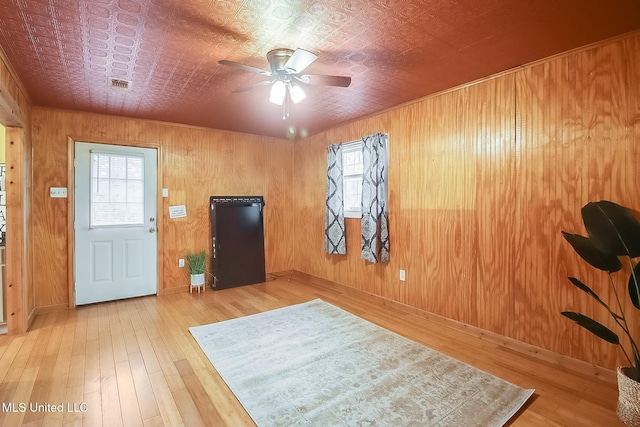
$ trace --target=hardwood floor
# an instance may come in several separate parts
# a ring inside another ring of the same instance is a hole
[[[302,276],[294,275],[255,285],[214,292],[173,294],[159,297],[146,297],[81,307],[77,309],[38,316],[27,335],[0,337],[0,426],[59,426],[234,426],[255,425],[219,376],[188,332],[188,327],[247,315],[319,298],[437,350],[526,388],[537,389],[533,397],[511,422],[512,426],[624,426],[615,415],[617,386],[590,376],[572,372],[438,324],[389,304],[382,300],[334,285],[311,283]]]

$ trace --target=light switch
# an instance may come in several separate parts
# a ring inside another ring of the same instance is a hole
[[[167,198],[169,195],[169,190],[167,188],[163,188],[162,191],[162,196],[163,198]]]
[[[67,188],[63,187],[50,187],[50,197],[53,198],[67,198]]]

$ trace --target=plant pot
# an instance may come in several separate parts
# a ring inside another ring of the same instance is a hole
[[[636,381],[628,376],[630,368],[622,367],[617,367],[617,374],[618,388],[619,394],[617,408],[617,415],[627,426],[634,427],[640,427],[640,382]]]
[[[203,273],[201,274],[191,274],[190,278],[191,282],[191,286],[199,286],[204,284],[205,282],[205,274]]]

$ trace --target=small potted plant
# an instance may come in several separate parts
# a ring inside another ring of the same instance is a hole
[[[636,340],[639,331],[633,329],[625,313],[625,306],[620,298],[620,294],[627,294],[633,307],[640,310],[640,263],[634,263],[634,258],[640,257],[640,224],[630,209],[605,200],[589,203],[582,208],[582,216],[588,237],[562,232],[564,237],[581,257],[592,266],[607,273],[609,286],[615,296],[615,301],[610,305],[601,299],[596,292],[576,278],[568,277],[571,283],[591,297],[608,312],[617,326],[626,336],[625,342],[621,342],[620,336],[606,326],[582,314],[575,312],[562,312],[561,314],[602,339],[620,347],[629,366],[625,367],[618,367],[617,372],[619,394],[617,412],[620,419],[629,426],[640,426],[640,353]],[[619,256],[628,262],[630,274],[622,284],[615,283],[612,274],[621,270],[623,266]]]
[[[186,256],[189,266],[191,287],[204,285],[205,281],[206,254],[204,250],[200,252],[187,254]]]

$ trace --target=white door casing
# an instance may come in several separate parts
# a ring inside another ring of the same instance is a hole
[[[74,250],[75,304],[79,305],[153,294],[157,292],[157,149],[130,147],[81,142],[75,142],[74,182],[75,190],[75,241]]]

